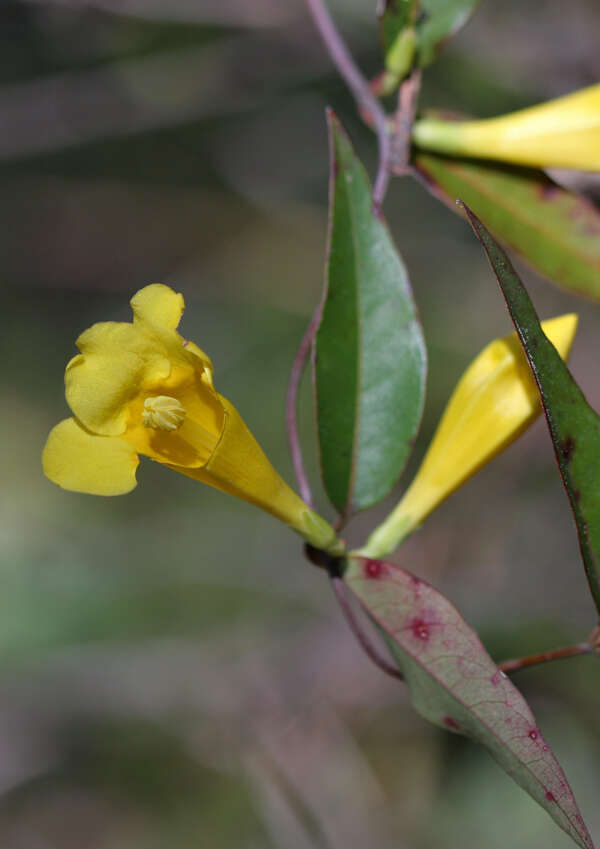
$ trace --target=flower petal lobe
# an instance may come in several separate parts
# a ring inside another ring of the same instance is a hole
[[[122,439],[98,436],[87,431],[72,417],[57,424],[50,433],[43,452],[42,460],[44,473],[51,481],[68,490],[106,496],[124,494],[134,489],[137,484],[136,471],[139,461],[137,454],[131,446]]]

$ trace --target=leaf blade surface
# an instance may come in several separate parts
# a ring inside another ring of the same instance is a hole
[[[445,41],[465,25],[479,4],[480,0],[421,0],[422,18],[419,23],[418,30],[420,50],[420,64],[425,67],[434,61]]]
[[[386,54],[392,49],[398,37],[400,37],[404,31],[414,23],[420,0],[384,0],[381,11],[378,14],[379,24],[382,42]]]
[[[406,270],[381,216],[373,211],[369,180],[338,120],[331,114],[329,118],[331,150],[330,223],[326,287],[321,321],[315,341],[314,370],[318,431],[322,471],[326,492],[338,510],[345,514],[366,508],[385,496],[395,484],[408,458],[420,421],[424,400],[426,357],[425,346]]]
[[[528,705],[517,689],[492,661],[478,637],[448,600],[430,585],[394,564],[360,557],[352,557],[343,580],[386,636],[388,644],[408,686],[413,706],[426,719],[446,729],[472,737],[486,747],[504,770],[545,809],[560,827],[583,849],[593,849],[593,844],[564,773],[543,737]]]
[[[504,244],[519,253],[535,270],[567,290],[591,298],[600,299],[600,211],[593,203],[556,185],[543,172],[493,163],[485,163],[420,152],[415,155],[415,165],[431,192],[456,212],[461,212],[455,202],[459,197],[479,216],[483,218],[492,234]]]

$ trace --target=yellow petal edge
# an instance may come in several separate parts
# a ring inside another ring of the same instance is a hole
[[[78,492],[107,496],[126,494],[137,486],[136,471],[140,461],[133,448],[125,440],[95,435],[86,430],[72,417],[61,422],[51,430],[44,449],[42,459],[44,473],[50,479],[66,489]]]
[[[468,367],[455,388],[417,474],[396,508],[372,534],[360,552],[364,556],[376,558],[387,556],[446,498],[483,466],[515,440],[540,415],[541,407],[538,390],[517,337],[513,335],[491,342]],[[543,330],[565,361],[568,357],[577,328],[578,318],[574,313],[542,322]]]
[[[600,83],[571,94],[533,107],[492,119],[468,121],[448,121],[425,117],[413,126],[413,141],[418,147],[447,154],[500,160],[518,164],[544,168],[550,167],[596,171],[600,170]]]
[[[139,453],[179,472],[256,505],[295,529],[313,546],[340,555],[344,549],[331,526],[311,509],[279,476],[233,406],[213,389],[211,361],[198,346],[181,338],[176,329],[184,309],[183,297],[160,283],[141,289],[132,299],[133,323],[104,322],[90,327],[76,341],[81,352],[68,363],[65,376],[66,397],[75,417],[60,422],[50,433],[41,459],[45,476],[67,490],[105,496],[125,494],[135,487]]]

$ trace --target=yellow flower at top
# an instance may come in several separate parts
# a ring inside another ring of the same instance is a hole
[[[188,476],[255,504],[292,527],[314,546],[338,554],[342,548],[333,530],[321,517],[314,513],[278,475],[234,407],[213,388],[213,367],[209,357],[192,342],[184,340],[176,331],[185,306],[182,296],[163,284],[146,286],[132,298],[133,323],[107,322],[95,324],[79,336],[77,345],[81,352],[68,363],[65,374],[66,398],[74,417],[61,421],[50,433],[43,454],[43,470],[49,479],[68,490],[107,496],[125,494],[135,487],[140,454]]]

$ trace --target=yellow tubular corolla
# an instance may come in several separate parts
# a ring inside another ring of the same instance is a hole
[[[234,407],[214,389],[212,362],[194,343],[186,341],[175,331],[184,309],[183,297],[166,286],[158,284],[145,287],[132,298],[133,323],[110,322],[95,324],[76,340],[81,353],[70,360],[65,372],[66,398],[74,416],[61,422],[51,431],[43,452],[43,469],[48,478],[67,490],[107,496],[129,493],[137,484],[136,472],[140,453],[174,470],[250,502],[285,522],[313,545],[339,555],[342,547],[330,525],[312,511],[278,475]]]
[[[417,121],[413,128],[413,141],[419,148],[460,156],[492,159],[542,168],[559,168],[600,171],[600,83],[568,95],[533,107],[492,119],[467,121],[450,121],[427,118]]]
[[[541,410],[538,390],[516,335],[491,342],[469,366],[457,384],[418,472],[399,504],[383,523],[373,532],[359,553],[366,557],[380,558],[388,555],[449,495],[519,436],[537,417]],[[569,314],[542,323],[542,328],[564,360],[568,357],[577,326],[577,315]]]

